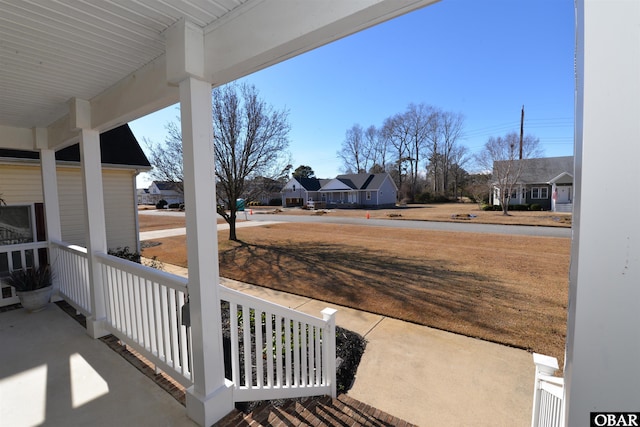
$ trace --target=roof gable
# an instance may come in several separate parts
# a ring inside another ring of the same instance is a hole
[[[344,190],[352,190],[355,189],[343,180],[338,178],[335,178],[324,184],[320,190],[321,191]]]
[[[361,173],[359,174],[350,174],[340,175],[336,178],[344,183],[353,189],[362,190],[376,190],[380,188],[389,174],[387,173],[370,174],[366,173]]]
[[[125,166],[129,166],[147,169],[151,167],[149,162],[128,125],[126,124],[101,134],[100,135],[100,147],[102,164]],[[0,149],[0,157],[11,159],[23,159],[40,160],[39,152],[35,151]],[[55,152],[56,161],[80,162],[80,156],[79,143]]]

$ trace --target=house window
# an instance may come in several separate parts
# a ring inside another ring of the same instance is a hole
[[[29,205],[24,205],[20,206],[0,206],[0,246],[30,243],[35,241],[35,231],[33,206]],[[23,265],[21,254],[19,250],[0,253],[0,277],[6,276],[13,269],[33,266],[34,256],[37,256],[33,249],[25,250],[26,265]]]
[[[531,198],[534,199],[547,199],[548,197],[548,188],[546,187],[533,187],[531,191]]]
[[[372,192],[368,191],[366,193],[366,200],[371,200],[371,193]]]
[[[517,193],[517,189],[513,189],[511,193],[511,199],[515,199],[514,200],[518,198]]]
[[[0,206],[0,246],[7,245],[21,244],[34,242],[35,232],[33,209],[32,205],[23,205],[21,206]]]

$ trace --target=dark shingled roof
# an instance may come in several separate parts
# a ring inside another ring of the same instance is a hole
[[[164,191],[171,190],[176,191],[180,191],[180,190],[176,182],[164,181],[154,181],[155,184],[158,189],[159,190]]]
[[[320,189],[321,185],[320,180],[317,178],[296,178],[296,179],[300,184],[305,189],[308,191],[317,191]]]
[[[119,127],[103,133],[100,136],[101,159],[103,164],[130,166],[149,168],[151,167],[149,162],[128,125],[126,124]],[[79,162],[80,158],[79,143],[65,148],[56,152],[56,160],[61,161]],[[35,151],[0,149],[0,157],[6,158],[27,159],[39,160],[39,152]]]
[[[549,183],[552,179],[565,172],[573,175],[573,156],[565,156],[561,157],[538,158],[530,159],[516,160],[516,162],[522,162],[522,172],[520,176],[519,183],[528,184],[538,184]],[[497,161],[496,164],[505,163],[508,161]]]

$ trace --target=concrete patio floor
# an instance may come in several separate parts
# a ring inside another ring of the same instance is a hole
[[[50,304],[43,312],[29,313],[22,309],[0,312],[0,425],[13,427],[32,426],[196,426],[187,416],[185,408],[177,401],[115,352],[111,350],[102,342],[88,336],[85,329],[54,304]]]

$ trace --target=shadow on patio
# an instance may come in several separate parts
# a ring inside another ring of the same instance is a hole
[[[44,311],[30,314],[23,309],[15,309],[0,313],[0,403],[0,424],[13,426],[52,425],[81,425],[104,426],[120,425],[155,426],[195,426],[187,416],[183,406],[167,393],[116,353],[108,349],[105,344],[88,336],[85,329],[54,304],[50,304]]]

